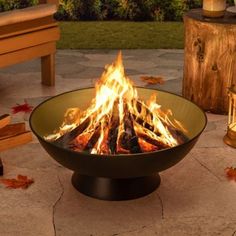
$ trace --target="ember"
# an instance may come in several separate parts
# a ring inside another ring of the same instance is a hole
[[[47,140],[69,149],[79,152],[86,152],[94,154],[103,154],[105,155],[150,152],[173,147],[186,142],[188,139],[186,135],[187,131],[183,127],[180,122],[173,118],[171,111],[164,112],[156,101],[156,95],[151,96],[149,100],[145,102],[140,99],[136,90],[133,85],[132,81],[125,75],[121,53],[119,53],[116,61],[111,65],[107,66],[96,86],[96,94],[87,110],[82,111],[78,108],[71,108],[66,111],[64,121],[60,128],[53,133],[44,137]]]

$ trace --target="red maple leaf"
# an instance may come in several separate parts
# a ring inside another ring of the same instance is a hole
[[[236,168],[230,167],[226,167],[228,168],[225,168],[226,175],[229,180],[233,180],[236,181]]]
[[[0,183],[4,184],[6,187],[7,188],[17,189],[18,188],[26,189],[27,188],[33,183],[34,183],[34,180],[27,177],[28,176],[18,175],[16,179],[0,179]]]
[[[12,113],[15,114],[20,112],[29,113],[32,111],[33,107],[34,106],[30,106],[27,102],[26,100],[24,104],[17,104],[17,105],[12,107],[11,110],[12,108]]]

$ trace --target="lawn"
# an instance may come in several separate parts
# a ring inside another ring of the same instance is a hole
[[[61,38],[57,45],[59,49],[64,49],[68,48],[73,49],[130,49],[144,48],[147,49],[170,48],[183,48],[183,39],[184,37],[183,22],[143,22],[111,21],[94,21],[84,22],[78,21],[80,22],[60,22],[61,34]]]

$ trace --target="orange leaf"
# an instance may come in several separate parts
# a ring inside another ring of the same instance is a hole
[[[161,85],[165,83],[164,79],[162,78],[164,77],[158,76],[157,77],[151,76],[141,76],[141,78],[140,76],[141,80],[149,84],[155,85],[156,84],[161,84]]]
[[[4,184],[7,188],[17,189],[18,188],[26,189],[27,188],[33,183],[34,183],[34,180],[33,179],[29,179],[27,176],[19,175],[18,175],[16,179],[0,179],[0,183]]]
[[[236,181],[236,168],[230,167],[226,167],[228,168],[225,168],[226,175],[229,180],[233,180]]]

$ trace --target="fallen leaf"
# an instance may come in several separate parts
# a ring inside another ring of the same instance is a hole
[[[145,82],[152,85],[158,84],[162,84],[161,85],[165,83],[164,79],[162,78],[164,77],[158,76],[157,77],[151,76],[141,76],[140,79]]]
[[[233,180],[236,181],[236,168],[230,167],[226,167],[228,168],[225,168],[226,175],[229,180]]]
[[[34,180],[27,177],[28,176],[18,175],[16,179],[0,179],[0,183],[4,184],[6,187],[7,188],[17,189],[18,188],[27,189],[33,182],[34,184]]]
[[[20,112],[29,113],[32,111],[33,107],[34,106],[30,106],[27,102],[26,100],[24,104],[17,104],[17,105],[12,107],[11,110],[12,108],[12,113],[15,114]]]

